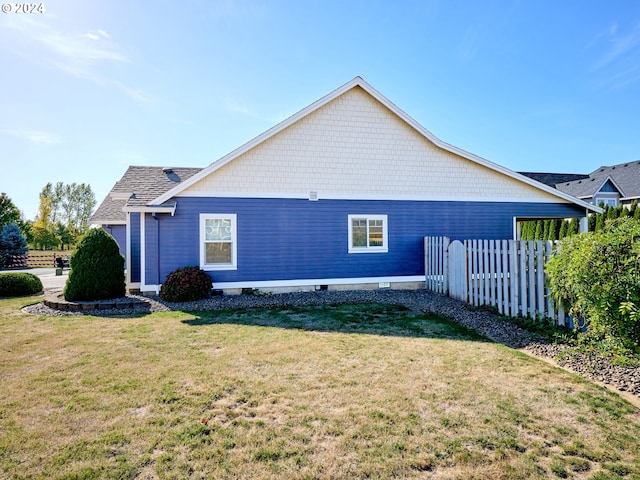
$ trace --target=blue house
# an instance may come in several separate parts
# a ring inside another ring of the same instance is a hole
[[[179,266],[198,265],[210,274],[216,288],[233,291],[243,288],[280,289],[418,287],[425,281],[423,237],[446,235],[454,239],[515,239],[519,220],[579,217],[585,222],[587,213],[599,209],[568,194],[441,141],[358,76],[352,80],[205,168],[130,167],[97,210],[92,220],[115,235],[126,258],[128,288],[156,293],[168,274]]]

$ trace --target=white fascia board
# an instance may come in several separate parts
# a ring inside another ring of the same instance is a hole
[[[167,206],[160,206],[146,205],[148,206],[134,207],[124,207],[123,210],[124,212],[153,213],[168,213],[173,216],[175,212],[177,204],[169,207]]]
[[[321,285],[336,285],[369,284],[390,283],[423,282],[427,279],[425,275],[419,275],[415,276],[397,276],[375,277],[347,278],[333,278],[311,279],[260,281],[228,282],[213,282],[214,288],[219,289],[261,288],[298,287]],[[146,291],[156,291],[161,285],[144,284],[140,289]]]
[[[95,220],[90,224],[99,226],[108,225],[126,225],[127,222],[122,220],[114,221],[109,220],[105,219],[97,219],[99,220]]]
[[[163,203],[233,160],[313,112],[320,108],[354,87],[359,86],[423,136],[440,148],[485,167],[575,204],[598,213],[598,207],[591,205],[563,192],[539,182],[459,148],[442,141],[412,118],[365,81],[359,76],[293,115],[210,165],[195,175],[155,199],[152,203]]]

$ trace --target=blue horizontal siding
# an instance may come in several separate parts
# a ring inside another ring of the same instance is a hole
[[[130,234],[131,238],[131,268],[130,277],[132,282],[141,282],[141,254],[140,241],[141,237],[140,220],[140,213],[130,213],[130,226],[131,230]]]
[[[567,217],[584,215],[584,210],[567,204],[469,202],[321,200],[228,198],[179,198],[175,215],[158,215],[159,242],[156,236],[155,221],[147,214],[146,223],[147,254],[145,258],[146,284],[163,282],[169,272],[180,267],[199,264],[199,213],[237,214],[237,270],[209,272],[215,282],[236,282],[280,280],[424,275],[423,237],[445,235],[455,239],[512,239],[513,217]],[[349,214],[379,214],[388,216],[388,253],[348,254],[348,219]]]
[[[112,235],[118,244],[120,253],[126,257],[126,225],[113,225],[109,224],[101,226],[103,229]]]

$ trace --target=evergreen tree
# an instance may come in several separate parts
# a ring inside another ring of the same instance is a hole
[[[70,301],[79,300],[97,300],[115,298],[125,295],[124,258],[120,253],[118,243],[111,235],[101,228],[95,228],[88,231],[79,242],[77,249],[70,259],[70,273],[63,293],[65,299]]]
[[[621,204],[618,208],[618,213],[617,211],[618,217],[616,218],[621,218],[628,217],[629,215],[629,209],[622,205]]]
[[[569,235],[577,235],[579,232],[580,234],[579,219],[577,218],[572,218],[570,222],[568,231]]]
[[[547,239],[553,241],[558,240],[559,230],[559,220],[555,219],[550,220],[549,234]]]
[[[16,256],[25,255],[28,251],[26,238],[24,236],[16,223],[9,223],[3,227],[0,236],[0,267],[6,267],[13,266],[14,262]],[[17,262],[21,265],[25,262]]]
[[[562,220],[559,233],[559,238],[560,240],[566,237],[567,235],[568,226],[569,222],[566,220]]]
[[[588,231],[590,232],[594,232],[596,228],[597,214],[590,214],[588,217]]]
[[[550,220],[544,220],[543,223],[543,227],[542,236],[541,238],[537,238],[536,240],[547,240],[549,237]]]
[[[596,219],[595,232],[600,232],[604,230],[605,220],[605,213],[598,213],[600,214],[596,214]]]
[[[538,239],[542,239],[544,225],[542,220],[537,220],[536,223],[535,231],[533,239],[537,240]]]

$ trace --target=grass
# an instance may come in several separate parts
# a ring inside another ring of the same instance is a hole
[[[579,377],[487,340],[443,319],[418,315],[399,306],[377,305],[160,313],[130,318],[70,317],[38,317],[25,314],[19,308],[39,298],[0,300],[0,479],[187,479],[481,478],[513,479],[526,478],[640,479],[640,412],[618,396]]]

